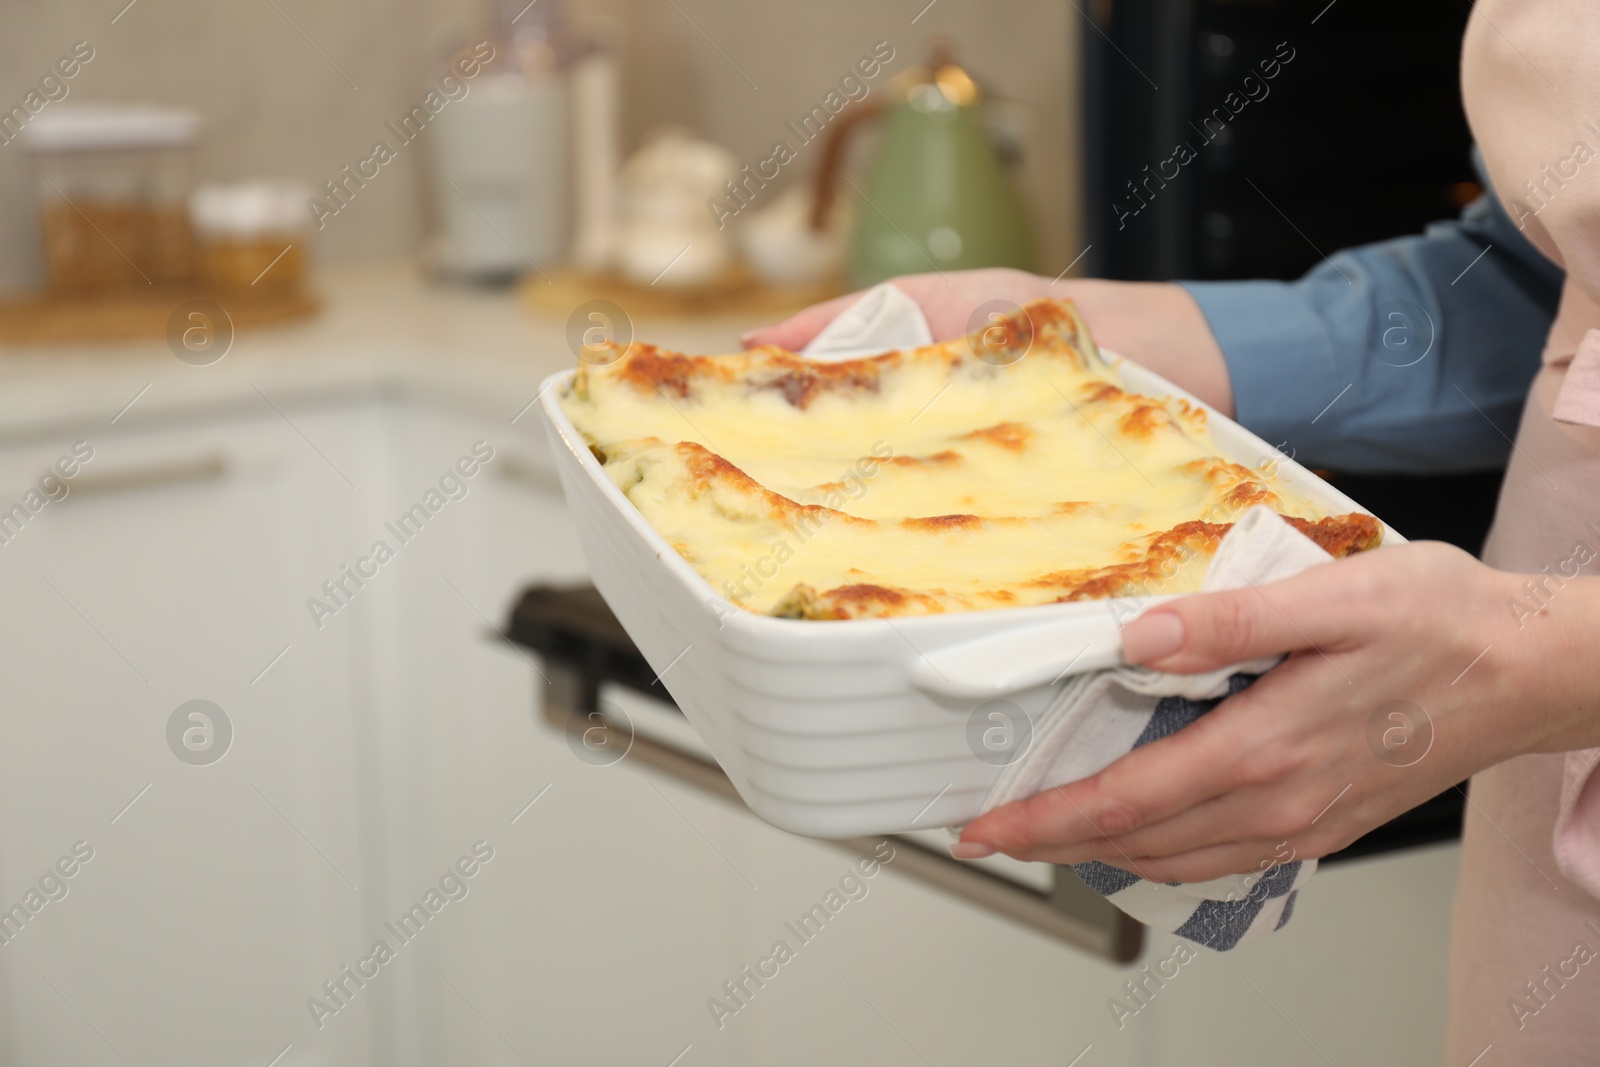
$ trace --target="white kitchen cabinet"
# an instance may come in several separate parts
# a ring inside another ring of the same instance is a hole
[[[0,501],[18,500],[78,438],[94,448],[63,499],[46,505],[0,548],[0,650],[6,696],[0,712],[0,900],[10,906],[76,841],[87,841],[95,856],[70,880],[68,896],[45,906],[0,953],[7,1024],[0,1031],[0,1061],[16,1065],[78,1063],[264,1064],[284,1048],[340,932],[361,913],[357,778],[352,772],[350,634],[330,632],[308,640],[297,595],[311,584],[352,504],[352,492],[297,431],[265,405],[212,421],[153,431],[87,424],[0,451]],[[224,758],[203,767],[181,762],[168,747],[167,720],[180,703],[212,700],[230,719],[234,735]],[[367,1035],[354,1026],[333,1038],[323,1062],[361,1062]]]
[[[301,1064],[520,1063],[501,1033],[532,1047],[581,1063],[597,1034],[581,1024],[586,964],[639,975],[642,958],[658,958],[669,980],[715,930],[733,938],[710,850],[685,864],[672,855],[694,832],[636,775],[584,765],[534,717],[538,678],[532,661],[493,636],[516,592],[530,580],[580,580],[585,569],[533,425],[497,426],[395,402],[349,400],[142,430],[86,427],[0,451],[0,483],[22,494],[77,437],[91,438],[95,457],[0,553],[0,591],[12,609],[0,621],[8,677],[0,765],[0,899],[22,898],[28,883],[81,839],[95,849],[61,901],[48,904],[0,954],[0,1063],[116,1062],[194,1064]],[[201,697],[222,706],[235,730],[227,756],[207,767],[184,764],[167,748],[166,721],[178,704]],[[496,849],[463,898],[403,947],[386,929],[479,840]],[[403,544],[392,528],[480,440],[496,451],[454,499]],[[383,937],[397,956],[317,1028],[305,1003]],[[382,538],[396,553],[359,587],[341,574]],[[345,583],[346,601],[317,625],[305,604],[328,581]],[[589,915],[611,910],[612,957],[597,956]],[[674,863],[685,877],[675,896],[638,875]],[[739,829],[744,814],[719,807],[696,822]],[[623,1001],[642,1003],[652,986],[627,977]],[[646,893],[661,911],[654,921],[639,902]],[[655,1027],[638,1032],[652,1056]],[[640,821],[641,794],[655,817]]]
[[[368,827],[386,854],[370,934],[382,937],[381,920],[402,914],[481,840],[494,850],[494,858],[464,883],[468,894],[445,907],[385,977],[386,1024],[374,1030],[374,1060],[399,1067],[410,1064],[521,1062],[494,1030],[515,1030],[526,1006],[505,1011],[496,990],[506,978],[506,955],[521,952],[509,930],[533,917],[536,923],[552,919],[538,881],[526,875],[548,866],[541,830],[564,811],[599,812],[608,798],[554,791],[513,825],[510,820],[548,783],[552,762],[532,721],[535,667],[496,635],[519,588],[532,581],[582,580],[582,551],[564,516],[559,490],[543,473],[541,430],[531,420],[512,425],[406,405],[390,411],[386,481],[375,492],[368,534],[352,538],[352,553],[389,534],[399,517],[436,490],[448,502],[407,542],[352,608],[350,621],[373,636],[372,654],[363,666],[364,726],[371,741],[375,818]],[[564,953],[542,965],[565,969],[570,959]],[[462,458],[475,474],[460,475]]]
[[[749,816],[622,766],[587,765],[537,715],[542,686],[535,661],[494,634],[524,584],[582,580],[583,556],[541,452],[537,426],[487,425],[477,420],[416,410],[408,414],[392,509],[417,496],[478,439],[495,444],[495,459],[417,540],[398,587],[407,604],[394,671],[384,681],[388,723],[401,716],[411,725],[393,737],[392,787],[408,807],[390,909],[405,907],[478,839],[492,843],[496,857],[471,881],[469,895],[444,909],[406,972],[411,1047],[393,1047],[385,1064],[475,1064],[669,1062],[692,1040],[703,1010],[693,992],[716,985],[725,947],[734,947],[750,889],[716,852],[745,834]],[[695,1054],[694,1064],[749,1064],[749,1057]]]

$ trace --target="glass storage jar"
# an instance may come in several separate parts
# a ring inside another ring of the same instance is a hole
[[[193,111],[139,104],[80,104],[54,106],[37,116],[23,131],[37,181],[46,272],[50,288],[68,293],[153,285],[183,285],[193,276],[193,245],[186,211],[199,118]]]
[[[284,180],[259,180],[239,183],[204,185],[196,189],[190,200],[190,219],[196,239],[199,277],[209,288],[247,290],[265,293],[297,293],[303,286],[311,216],[307,207],[311,192],[304,183]]]

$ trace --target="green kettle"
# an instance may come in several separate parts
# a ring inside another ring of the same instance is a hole
[[[866,287],[897,275],[998,266],[1030,269],[1035,265],[1032,233],[1027,207],[981,122],[982,90],[964,70],[951,61],[947,50],[937,46],[928,64],[903,71],[888,87],[893,96],[883,122],[878,150],[860,193],[865,203],[858,204],[849,255],[849,280],[854,287]]]

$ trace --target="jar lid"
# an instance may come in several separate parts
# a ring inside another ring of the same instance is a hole
[[[292,180],[265,179],[239,183],[202,185],[191,194],[189,208],[191,220],[198,232],[222,236],[249,237],[297,231],[305,228],[309,217],[306,205],[310,197],[310,189],[305,183]]]
[[[21,132],[25,144],[33,151],[52,152],[104,150],[129,150],[189,147],[195,142],[201,117],[192,110],[144,104],[105,103],[52,105],[34,117]]]

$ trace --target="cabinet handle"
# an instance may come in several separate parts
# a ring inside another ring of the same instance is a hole
[[[203,481],[225,477],[230,467],[225,456],[219,452],[198,457],[156,462],[106,471],[85,471],[67,482],[71,489],[67,499],[80,495],[116,492]]]
[[[530,460],[512,453],[506,453],[495,461],[490,469],[503,481],[514,483],[528,489],[544,492],[559,490],[559,481],[554,472]]]

